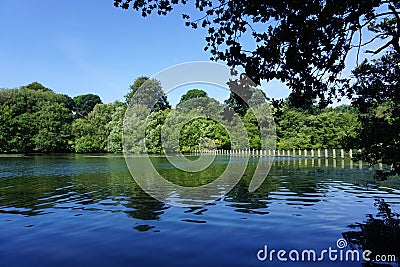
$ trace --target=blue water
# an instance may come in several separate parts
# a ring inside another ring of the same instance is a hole
[[[376,215],[375,199],[384,199],[396,212],[400,210],[400,191],[389,184],[375,182],[372,171],[363,165],[361,170],[355,162],[351,169],[349,161],[342,167],[339,160],[335,169],[331,158],[328,167],[315,161],[300,159],[276,159],[267,178],[258,190],[252,193],[247,192],[249,172],[227,195],[212,203],[199,207],[182,207],[170,206],[154,199],[140,189],[130,175],[123,158],[115,157],[90,157],[66,155],[50,157],[26,157],[14,158],[0,157],[0,266],[311,266],[362,266],[363,261],[346,262],[325,260],[320,262],[282,262],[276,259],[262,262],[257,259],[257,252],[266,245],[271,249],[299,250],[308,249],[321,250],[330,247],[336,248],[336,241],[349,231],[356,231],[348,225],[366,222],[368,214]],[[167,166],[165,158],[159,158],[156,163],[162,172]],[[393,266],[397,265],[393,262],[389,262]]]

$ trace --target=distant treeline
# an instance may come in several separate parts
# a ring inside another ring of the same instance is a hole
[[[131,86],[125,97],[125,101],[103,104],[99,96],[91,94],[82,95],[72,98],[67,95],[57,94],[53,91],[36,82],[16,89],[0,89],[0,104],[2,111],[0,117],[0,153],[54,153],[65,152],[88,153],[115,153],[122,152],[122,134],[125,113],[132,97],[138,89],[148,78],[139,76]],[[348,141],[357,137],[360,127],[357,111],[349,106],[319,109],[311,105],[305,108],[293,108],[290,97],[283,102],[279,109],[273,109],[277,134],[277,149],[318,148],[340,148],[345,147]],[[231,145],[228,134],[223,126],[213,120],[203,119],[197,119],[189,122],[180,132],[179,146],[182,151],[186,152],[199,149],[200,140],[211,142],[219,149],[230,149]],[[166,96],[163,95],[150,116],[146,131],[146,148],[151,153],[162,153],[161,138],[161,128],[171,109]],[[247,130],[251,148],[261,149],[261,141],[256,118],[246,104],[240,101],[237,96],[231,94],[230,98],[225,101],[224,105],[231,107],[239,114]],[[178,106],[189,99],[207,97],[207,93],[199,89],[193,89],[184,94]]]

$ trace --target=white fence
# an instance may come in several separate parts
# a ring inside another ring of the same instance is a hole
[[[355,149],[350,149],[348,152],[343,149],[315,149],[306,150],[308,149],[300,150],[302,149],[284,150],[262,150],[248,149],[246,150],[202,150],[194,151],[190,154],[205,154],[226,155],[239,156],[243,155],[254,156],[284,157],[311,158],[340,158],[344,159],[346,157],[352,159],[354,154]]]
[[[353,165],[358,165],[358,169],[362,169],[364,163],[360,160],[357,162],[353,162],[354,157],[352,156],[361,151],[356,149],[351,149],[347,151],[343,149],[311,149],[275,150],[260,150],[248,149],[246,150],[202,150],[194,151],[190,154],[194,155],[207,154],[216,155],[239,156],[269,157],[286,158],[299,158],[305,159],[303,163],[306,167],[309,163],[312,166],[316,166],[320,167],[329,165],[331,160],[334,168],[341,166],[343,169],[345,164],[345,159],[349,161],[350,168],[353,168]],[[379,168],[382,168],[382,163],[379,163]],[[298,161],[297,160],[298,164],[302,164],[302,161]],[[339,164],[336,159],[340,159]]]

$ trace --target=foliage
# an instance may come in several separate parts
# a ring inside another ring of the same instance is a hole
[[[30,90],[39,91],[52,91],[48,88],[47,88],[41,84],[37,82],[32,82],[34,83],[31,83],[27,85],[22,87],[23,88]]]
[[[125,95],[126,103],[127,105],[131,105],[137,102],[143,102],[149,101],[149,96],[153,97],[157,97],[158,100],[156,102],[151,108],[152,111],[164,110],[170,108],[171,108],[166,96],[162,89],[160,82],[153,79],[149,79],[148,77],[142,76],[138,77],[130,87],[130,91]]]
[[[97,104],[101,104],[102,102],[99,96],[98,95],[90,94],[86,94],[84,95],[80,95],[73,98],[74,106],[76,112],[76,116],[77,118],[81,118],[87,116],[94,108]]]
[[[367,161],[372,165],[381,162],[392,166],[392,172],[400,175],[400,69],[400,58],[399,54],[393,53],[388,53],[379,59],[368,62],[366,61],[357,68],[353,73],[356,79],[355,84],[347,90],[349,94],[354,94],[353,100],[353,104],[359,111],[359,120],[362,125],[359,135],[361,139],[355,138],[350,141],[362,149],[361,158]]]
[[[183,101],[177,109],[171,110],[167,120],[164,123],[163,132],[164,130],[163,141],[164,147],[167,152],[174,152],[178,150],[185,152],[202,149],[223,149],[235,148],[240,145],[240,138],[244,138],[243,134],[233,128],[237,122],[233,117],[230,122],[225,121],[225,125],[220,124],[223,120],[225,110],[225,106],[220,103],[215,99],[207,97],[202,97],[198,98],[194,98],[193,101]],[[234,129],[229,132],[232,133],[238,132],[235,143],[232,142],[232,135],[228,137],[228,131],[225,127]]]
[[[244,117],[249,107],[248,103],[253,96],[254,93],[261,93],[261,97],[267,99],[265,94],[261,89],[249,87],[241,86],[239,87],[238,87],[241,93],[241,97],[235,93],[231,91],[229,98],[224,101],[224,102],[228,107],[232,109],[242,117]]]
[[[188,152],[201,149],[230,149],[231,144],[229,138],[228,134],[226,130],[222,125],[215,121],[210,119],[204,118],[199,118],[192,120],[183,127],[180,132],[179,136],[180,140],[179,139],[180,150],[183,152]]]
[[[208,97],[207,93],[205,91],[198,89],[192,89],[188,91],[183,95],[182,95],[180,100],[176,107],[178,107],[184,102],[189,100],[204,97]]]
[[[352,249],[359,249],[364,251],[368,250],[372,252],[369,256],[370,259],[376,259],[376,255],[394,255],[397,259],[397,263],[400,263],[400,214],[393,211],[389,204],[384,201],[384,199],[376,199],[374,205],[379,210],[375,217],[371,214],[367,214],[367,220],[362,223],[356,223],[348,226],[353,230],[342,233],[343,237],[347,240]],[[377,262],[370,266],[387,266],[387,264]]]
[[[130,90],[125,95],[125,102],[128,106],[130,104],[132,99],[134,95],[137,91],[142,86],[144,82],[146,82],[149,78],[145,76],[141,76],[137,78],[136,78],[133,84],[129,86]]]
[[[146,138],[145,143],[147,150],[148,153],[162,154],[163,152],[161,138],[161,129],[170,111],[170,109],[165,109],[167,110],[159,110],[155,112],[151,113],[151,115],[149,116],[145,134]]]
[[[370,53],[378,53],[390,47],[399,52],[400,20],[399,12],[400,4],[399,0],[373,0],[325,1],[304,0],[300,1],[287,1],[197,0],[193,2],[197,10],[193,13],[200,18],[191,18],[191,14],[182,14],[185,24],[193,28],[204,27],[207,33],[205,50],[210,50],[212,60],[219,60],[224,61],[231,67],[243,67],[247,76],[258,84],[261,79],[269,80],[276,78],[287,84],[293,91],[294,96],[309,100],[319,98],[322,106],[330,102],[335,92],[334,84],[338,81],[341,71],[345,68],[346,58],[352,48],[360,48],[377,39],[382,39],[382,45]],[[177,5],[189,5],[190,1],[182,0],[145,1],[141,0],[114,0],[114,6],[125,9],[132,8],[145,17],[154,11],[161,15],[165,15],[172,11]],[[361,33],[367,31],[368,35]]]
[[[84,117],[73,116],[71,109],[72,100],[69,96],[57,94],[50,90],[35,90],[24,87],[17,89],[5,89],[0,91],[0,105],[3,110],[0,117],[0,151],[10,153],[27,153],[38,152],[47,153],[72,151],[79,153],[123,153],[122,140],[123,136],[129,139],[127,143],[133,145],[123,148],[130,152],[164,153],[163,143],[167,150],[187,152],[200,149],[244,149],[249,142],[249,148],[256,149],[266,147],[276,139],[272,132],[262,132],[273,122],[273,118],[265,118],[265,109],[255,109],[251,110],[237,102],[226,101],[223,105],[216,100],[208,97],[204,91],[198,89],[187,91],[177,109],[169,109],[166,98],[158,105],[151,107],[144,104],[157,102],[164,94],[159,82],[147,79],[139,86],[131,100],[131,108],[127,110],[127,104],[119,102],[104,104],[99,103]],[[341,106],[334,108],[317,109],[313,106],[306,110],[294,108],[288,98],[280,111],[275,110],[279,149],[308,148],[338,148],[345,147],[347,140],[357,139],[360,132],[364,133],[360,126],[359,118],[369,118],[370,114],[386,123],[381,127],[397,127],[393,118],[393,102],[383,100],[370,113],[348,106]],[[246,102],[266,105],[264,94],[258,89],[250,89],[251,94]],[[179,137],[178,141],[167,138],[163,140],[162,131],[171,136]],[[124,123],[131,126],[131,132],[123,132]],[[235,108],[246,111],[242,116],[233,112]],[[359,92],[371,92],[371,90],[354,88]],[[374,101],[359,99],[360,102],[375,103]],[[132,105],[137,105],[136,113],[132,113]],[[266,140],[260,136],[266,136],[272,140]],[[241,119],[244,128],[239,128]],[[95,96],[87,99],[99,99]],[[382,71],[387,71],[382,65]],[[224,126],[219,122],[225,121]]]
[[[71,111],[64,107],[60,104],[54,104],[43,107],[40,111],[36,113],[36,118],[38,122],[38,129],[37,133],[34,138],[35,147],[35,151],[38,151],[46,153],[71,151],[69,146],[72,141],[72,133],[70,125],[72,121],[72,116]]]
[[[115,102],[116,107],[114,112],[113,112],[111,116],[111,120],[108,124],[107,126],[109,129],[109,134],[107,140],[107,152],[118,153],[119,153],[123,152],[122,143],[122,138],[123,126],[124,118],[126,110],[126,105],[122,104],[124,103],[117,102],[116,104]]]
[[[79,153],[104,152],[121,152],[121,146],[119,143],[115,143],[120,137],[122,129],[116,129],[115,127],[121,127],[123,110],[123,104],[119,102],[115,102],[111,104],[97,104],[87,117],[78,119],[74,121],[72,126],[75,137],[75,151]],[[114,113],[118,110],[118,114]]]
[[[341,106],[334,108],[328,108],[324,109],[317,114],[310,113],[300,109],[294,109],[286,106],[283,111],[282,115],[277,119],[277,134],[279,139],[277,145],[278,149],[294,149],[339,148],[345,147],[349,139],[358,137],[358,133],[360,125],[357,119],[357,114],[353,112],[345,111],[347,108]]]
[[[33,83],[27,86],[24,86],[18,89],[4,89],[0,91],[0,107],[4,110],[1,119],[1,126],[4,130],[0,134],[2,142],[0,147],[2,152],[10,153],[55,152],[60,152],[69,151],[69,144],[72,140],[70,129],[70,124],[72,120],[72,112],[69,106],[70,102],[70,98],[65,95],[56,94],[51,90],[38,83]]]
[[[14,129],[14,125],[15,123],[13,119],[14,115],[12,110],[7,106],[4,106],[2,111],[0,114],[0,151],[4,152],[8,152],[11,151],[12,145],[13,144],[9,141],[13,138]]]
[[[259,126],[256,117],[251,109],[248,109],[244,117],[243,118],[243,122],[246,128],[250,145],[250,148],[255,149],[261,149],[261,136]]]

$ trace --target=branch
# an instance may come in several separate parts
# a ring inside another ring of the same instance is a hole
[[[389,12],[386,12],[378,14],[372,18],[366,21],[364,24],[360,25],[361,29],[362,28],[368,25],[373,20],[380,17],[390,15],[395,15],[397,14],[398,16],[398,13],[395,9],[394,13],[393,11]]]
[[[369,44],[370,44],[377,39],[383,37],[381,36],[385,36],[385,34],[379,34],[377,35],[369,41],[366,42],[360,45],[360,47],[363,47]],[[353,48],[355,47],[359,47],[357,46],[353,46]],[[387,38],[386,36],[385,38],[381,38],[383,39]]]
[[[370,50],[366,50],[366,53],[370,53],[375,54],[375,55],[379,53],[383,50],[387,48],[392,44],[392,40],[390,41],[383,46],[378,49],[374,51]]]
[[[396,23],[397,29],[395,34],[393,34],[392,44],[395,50],[399,53],[400,53],[399,38],[400,40],[400,16],[396,9],[393,5],[389,5],[389,9],[395,13]]]

